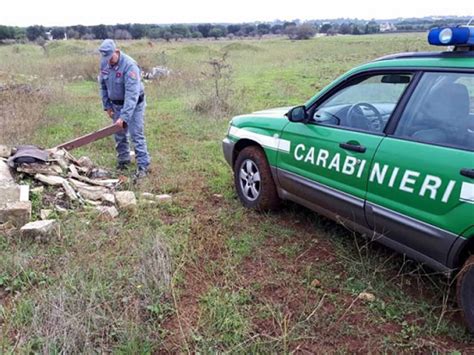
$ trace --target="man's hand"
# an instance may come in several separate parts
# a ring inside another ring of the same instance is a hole
[[[126,127],[126,123],[120,118],[115,122],[115,125],[123,129]]]
[[[108,117],[112,119],[114,114],[114,112],[112,108],[110,108],[106,110],[106,112],[108,116]]]

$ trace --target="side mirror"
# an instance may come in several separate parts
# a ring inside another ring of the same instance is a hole
[[[292,108],[286,115],[291,122],[297,122],[295,123],[301,122],[306,123],[308,120],[308,114],[305,106],[297,106],[293,108]]]

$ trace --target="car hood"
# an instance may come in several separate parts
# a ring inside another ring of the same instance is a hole
[[[280,107],[276,108],[258,111],[248,114],[237,116],[233,118],[231,123],[232,125],[240,128],[249,127],[264,128],[268,128],[272,130],[281,130],[288,122],[288,118],[284,115],[293,107]]]

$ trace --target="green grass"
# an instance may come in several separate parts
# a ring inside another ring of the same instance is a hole
[[[340,226],[292,203],[275,213],[260,214],[244,209],[236,199],[231,171],[222,155],[221,143],[232,115],[259,109],[303,103],[339,75],[354,66],[389,53],[427,49],[423,34],[325,37],[293,42],[285,39],[230,41],[155,42],[151,45],[144,41],[121,43],[123,49],[146,67],[165,65],[174,71],[170,77],[146,84],[147,99],[146,130],[154,174],[137,191],[173,194],[173,203],[152,207],[141,203],[136,213],[123,213],[115,221],[104,223],[88,210],[80,210],[61,217],[62,238],[43,244],[19,240],[14,236],[0,234],[0,352],[115,352],[120,353],[187,352],[289,352],[303,350],[315,352],[406,351],[429,352],[465,351],[473,343],[454,315],[456,308],[445,279],[427,272],[382,247],[366,243]],[[0,73],[12,73],[17,80],[35,74],[32,85],[51,85],[54,89],[52,99],[44,102],[44,115],[37,128],[24,126],[25,133],[33,131],[31,142],[48,147],[103,126],[109,122],[102,110],[95,80],[98,58],[93,51],[99,42],[52,42],[47,52],[32,45],[0,46]],[[201,74],[209,69],[208,60],[226,52],[231,69],[228,91],[228,110],[220,113],[199,113],[194,110],[195,103],[212,98],[212,83]],[[105,139],[73,152],[75,156],[87,155],[100,166],[111,169],[116,165],[112,139]],[[356,301],[361,291],[374,293],[376,300],[370,303]],[[32,199],[35,219],[41,207],[42,196],[34,195]]]

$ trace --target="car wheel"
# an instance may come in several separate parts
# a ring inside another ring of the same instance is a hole
[[[459,307],[462,309],[464,319],[470,332],[474,334],[474,254],[468,258],[459,274],[457,278],[457,298]]]
[[[234,165],[234,182],[236,190],[240,200],[245,207],[256,209],[261,211],[278,209],[281,201],[278,196],[276,188],[267,159],[262,149],[256,146],[250,146],[243,149],[239,154]]]

